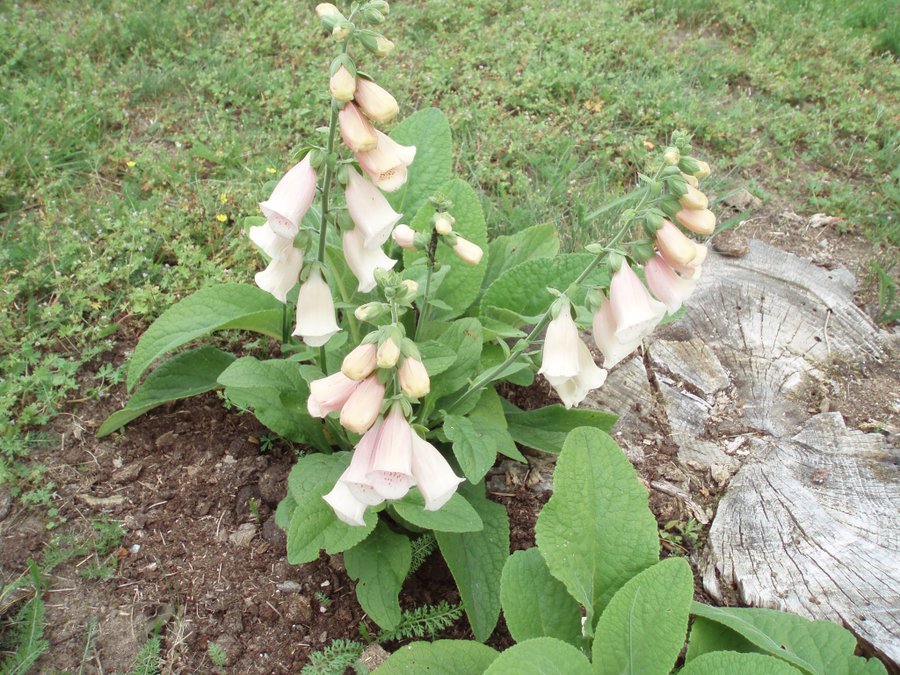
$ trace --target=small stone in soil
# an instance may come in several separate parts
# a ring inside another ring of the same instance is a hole
[[[175,442],[177,438],[175,432],[170,430],[158,437],[155,442],[156,449],[165,449],[171,447]]]
[[[360,657],[360,661],[371,671],[384,663],[390,655],[382,646],[377,643],[372,643],[363,651]]]
[[[286,620],[293,624],[308,624],[313,620],[314,614],[309,596],[298,594],[292,594],[284,598],[279,609],[283,614]]]
[[[130,482],[137,479],[143,467],[143,462],[137,461],[114,471],[112,475],[112,481],[119,483]]]
[[[229,535],[229,540],[235,545],[239,547],[247,547],[250,543],[256,534],[256,525],[252,523],[245,523],[240,525],[237,530]]]
[[[729,230],[719,234],[713,238],[712,243],[713,249],[722,255],[728,257],[744,257],[749,251],[749,242],[747,237],[738,234],[733,231]]]

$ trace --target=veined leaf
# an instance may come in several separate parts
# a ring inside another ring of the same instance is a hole
[[[397,625],[401,617],[401,611],[398,596],[410,568],[411,558],[411,545],[408,537],[392,531],[381,521],[370,536],[352,548],[344,551],[344,561],[348,576],[357,581],[356,594],[361,606],[381,628],[390,629]]]

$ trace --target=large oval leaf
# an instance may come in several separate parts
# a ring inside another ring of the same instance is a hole
[[[579,650],[563,641],[548,636],[524,641],[503,652],[490,666],[485,672],[485,675],[591,675],[591,663]]]
[[[679,675],[800,675],[801,671],[776,658],[760,654],[742,653],[726,651],[718,651],[702,655],[692,661],[679,671]]]
[[[478,642],[463,640],[440,640],[433,643],[416,642],[400,648],[385,661],[375,672],[379,675],[419,675],[426,673],[433,675],[471,675],[477,673],[483,673],[499,655],[495,650]]]

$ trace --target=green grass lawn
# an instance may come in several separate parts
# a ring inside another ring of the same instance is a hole
[[[16,463],[40,437],[29,432],[55,415],[66,400],[95,398],[122,379],[121,367],[104,366],[85,390],[78,387],[78,368],[113,346],[123,316],[149,323],[164,307],[202,285],[228,279],[250,281],[258,264],[239,223],[266,195],[262,186],[291,164],[291,153],[323,123],[327,107],[325,71],[334,46],[321,38],[312,2],[239,0],[190,4],[158,1],[50,2],[3,3],[0,13],[0,264],[4,281],[0,312],[0,478],[28,485]],[[695,134],[695,153],[715,165],[714,189],[721,193],[739,185],[799,213],[828,212],[878,243],[899,244],[900,145],[897,1],[587,0],[552,3],[419,1],[393,4],[387,32],[399,44],[394,58],[362,65],[398,96],[403,114],[434,104],[448,113],[455,131],[457,171],[481,190],[490,226],[497,235],[539,222],[555,222],[570,248],[599,236],[587,214],[631,185],[651,143],[661,144],[675,128]]]

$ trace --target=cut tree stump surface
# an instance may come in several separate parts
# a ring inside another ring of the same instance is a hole
[[[698,287],[683,318],[661,329],[646,343],[646,352],[613,369],[605,386],[595,392],[587,404],[617,412],[621,419],[614,433],[631,458],[639,460],[648,436],[667,426],[668,439],[677,447],[677,463],[684,472],[681,486],[666,483],[665,489],[690,491],[691,476],[701,472],[724,489],[708,535],[709,558],[702,570],[705,591],[721,601],[725,587],[734,587],[745,605],[782,609],[813,618],[842,622],[883,656],[900,663],[900,451],[888,436],[847,429],[840,412],[810,411],[807,393],[812,383],[828,381],[832,374],[863,364],[875,368],[893,358],[895,336],[879,330],[853,302],[855,280],[847,270],[819,268],[807,260],[752,240],[746,257],[727,258],[711,252]]]

